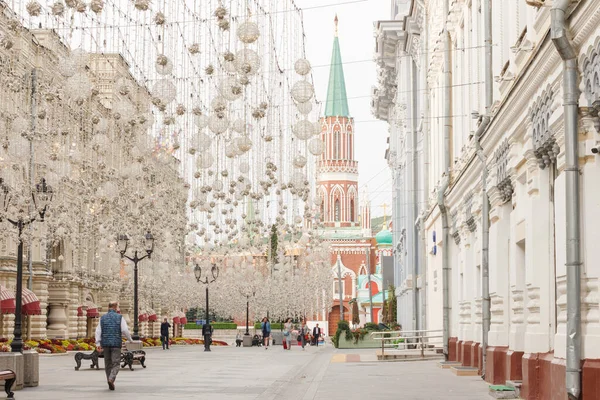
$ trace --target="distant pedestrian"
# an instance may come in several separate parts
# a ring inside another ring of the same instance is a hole
[[[240,331],[237,331],[236,338],[236,347],[241,347],[242,341],[243,343],[242,336],[242,335]]]
[[[285,323],[283,333],[287,350],[291,350],[292,327],[292,325],[291,318],[288,318]]]
[[[266,350],[268,349],[270,336],[271,334],[271,326],[268,318],[267,317],[263,318],[263,319],[261,323],[261,327],[263,338],[263,342]]]
[[[300,333],[301,342],[302,350],[304,350],[306,345],[306,337],[308,333],[309,329],[306,325],[306,322],[303,320],[301,324]]]
[[[168,349],[169,349],[169,330],[171,326],[168,322],[168,318],[164,318],[164,320],[161,324],[161,338],[162,346],[163,350]]]
[[[122,336],[125,336],[129,342],[133,342],[126,322],[122,315],[117,312],[118,306],[118,302],[110,302],[108,313],[101,317],[95,333],[96,346],[98,353],[104,353],[105,370],[107,381],[110,390],[115,390],[115,380],[120,368],[121,351],[122,343]]]
[[[315,324],[317,325],[313,328],[313,339],[316,346],[318,347],[319,340],[321,335],[321,329],[319,326],[319,324]]]

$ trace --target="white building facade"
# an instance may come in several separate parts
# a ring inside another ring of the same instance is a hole
[[[373,90],[373,114],[390,122],[390,146],[387,156],[394,175],[394,235],[399,321],[417,320],[415,327],[431,330],[444,329],[447,340],[446,358],[479,368],[489,383],[523,380],[521,397],[527,399],[564,399],[569,391],[571,398],[593,399],[598,394],[600,319],[598,290],[599,266],[594,263],[593,245],[600,232],[594,221],[600,210],[598,199],[600,125],[597,108],[600,103],[600,3],[592,1],[527,1],[451,0],[414,1],[392,0],[391,20],[376,22],[376,58],[379,68],[379,86]],[[577,131],[570,137],[564,97],[568,93],[565,65],[577,65],[576,99],[566,105],[577,103]],[[559,43],[560,29],[550,30],[566,9],[566,39],[573,47],[577,56],[566,64],[552,39]],[[567,189],[571,168],[568,160],[569,148],[578,151],[579,199]],[[573,301],[567,313],[567,298],[576,285],[567,282],[568,268],[580,268],[580,307]],[[580,207],[580,247],[566,229],[574,224],[569,212],[576,202]],[[580,384],[566,381],[567,358],[576,353],[583,368],[569,368]],[[569,241],[582,252],[579,260],[567,262]],[[575,337],[574,351],[568,353],[567,336]],[[574,335],[567,335],[567,320],[572,321]],[[578,310],[582,316],[580,326],[573,317]],[[491,63],[486,66],[486,50],[491,50]],[[488,6],[491,14],[491,26],[485,22]],[[489,331],[484,328],[489,314]]]

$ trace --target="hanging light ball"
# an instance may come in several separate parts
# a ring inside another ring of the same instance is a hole
[[[30,16],[35,17],[39,16],[41,13],[42,7],[41,5],[38,1],[32,0],[27,3],[26,8]]]
[[[221,95],[228,101],[233,101],[241,97],[243,93],[242,85],[238,81],[235,77],[225,77],[221,82],[219,87]]]
[[[315,134],[315,130],[314,126],[311,121],[305,120],[300,120],[292,127],[292,131],[297,138],[301,140],[307,140]]]
[[[306,165],[307,161],[306,157],[305,157],[302,155],[296,155],[298,156],[294,157],[293,162],[294,167],[298,168],[302,168]]]
[[[211,167],[214,163],[214,156],[209,152],[205,152],[199,155],[198,155],[197,159],[196,164],[199,169],[207,169]]]
[[[257,53],[253,50],[245,48],[240,50],[236,54],[234,64],[238,72],[243,75],[253,75],[257,73],[260,66],[260,59]]]
[[[173,101],[176,97],[177,91],[176,87],[172,81],[167,79],[159,79],[154,85],[152,91],[152,95],[157,98],[161,100],[161,102],[167,105]]]
[[[91,10],[97,14],[101,13],[104,7],[104,0],[92,0],[90,4],[90,6]]]
[[[295,83],[291,90],[291,94],[294,100],[298,103],[304,103],[312,99],[314,95],[314,89],[313,85],[306,81],[302,80]]]
[[[61,2],[61,1],[57,1],[52,5],[51,10],[52,15],[57,16],[62,16],[64,15],[65,7],[64,3]]]
[[[208,150],[211,146],[213,142],[213,140],[210,136],[203,132],[201,132],[197,135],[194,146],[195,147],[199,150]]]
[[[240,173],[245,174],[247,174],[248,173],[250,168],[248,163],[244,161],[245,162],[240,162],[239,167],[239,169]]]
[[[207,127],[208,125],[209,120],[208,116],[204,115],[205,114],[201,114],[199,115],[195,115],[194,118],[194,123],[199,129],[203,129]]]
[[[312,110],[313,106],[311,102],[310,101],[306,101],[308,102],[296,103],[297,108],[299,113],[303,115],[308,115]]]
[[[161,75],[168,75],[172,73],[173,69],[173,64],[171,60],[167,57],[164,55],[159,55],[157,58],[155,65],[156,72]]]
[[[253,144],[251,139],[247,136],[243,136],[236,138],[236,144],[241,153],[243,153],[247,152],[251,149]]]
[[[165,14],[161,12],[157,12],[154,17],[154,22],[158,25],[160,26],[165,24],[166,20]]]
[[[89,98],[92,94],[92,84],[85,72],[80,72],[67,79],[65,87],[65,91],[69,94],[71,98],[76,99],[85,99]]]
[[[59,73],[64,77],[72,77],[77,71],[76,63],[75,62],[72,58],[68,57],[69,58],[64,58],[59,61],[58,68]]]
[[[215,134],[219,134],[223,133],[227,130],[229,126],[229,122],[228,118],[224,115],[213,114],[209,118],[208,128]]]
[[[254,43],[260,36],[260,32],[257,24],[253,22],[249,21],[245,21],[238,27],[237,34],[238,39],[242,42],[248,44]]]
[[[317,156],[323,154],[325,146],[323,140],[317,137],[315,137],[310,140],[308,144],[308,148],[311,154]]]
[[[200,45],[197,43],[193,43],[195,44],[190,45],[188,49],[189,53],[193,55],[200,53]]]
[[[151,0],[135,0],[135,5],[134,3],[135,8],[141,11],[147,11],[149,8]]]
[[[303,58],[301,58],[296,61],[294,66],[295,70],[299,75],[304,76],[310,73],[311,69],[311,66],[309,61]]]

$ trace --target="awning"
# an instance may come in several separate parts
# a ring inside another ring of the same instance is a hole
[[[5,314],[14,314],[16,309],[15,294],[4,287],[0,285],[0,313]]]
[[[179,316],[175,316],[174,318],[173,316],[173,323],[176,324],[180,324],[180,318]]]
[[[98,311],[98,307],[92,302],[90,301],[86,301],[86,305],[87,309],[86,312],[86,316],[92,318],[99,318],[100,316]]]
[[[83,307],[84,306],[79,306],[77,309],[77,317],[82,317],[84,316]]]
[[[143,322],[148,321],[148,315],[145,313],[141,314],[140,314],[138,318],[139,320],[139,322]]]
[[[187,325],[187,318],[185,317],[181,318],[180,319],[181,324],[185,325],[186,323]]]
[[[156,322],[158,321],[158,317],[155,311],[151,309],[147,312],[148,316],[148,321],[151,322]]]
[[[24,288],[22,290],[22,315],[41,315],[41,311],[40,302],[37,296],[31,290]]]

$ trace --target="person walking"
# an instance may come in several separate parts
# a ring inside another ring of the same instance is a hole
[[[292,325],[291,318],[287,318],[287,319],[284,325],[284,329],[283,334],[286,346],[286,350],[291,350],[292,327]]]
[[[110,390],[115,390],[115,380],[120,368],[121,351],[122,343],[122,338],[124,335],[131,344],[132,340],[126,321],[117,311],[118,307],[118,302],[110,302],[108,313],[101,317],[95,333],[95,337],[97,352],[104,354],[105,367],[105,371],[108,385]]]
[[[306,336],[308,333],[308,328],[306,325],[305,319],[304,321],[303,319],[300,330],[301,344],[303,352],[305,350],[306,342]]]
[[[261,327],[263,338],[263,342],[266,350],[268,349],[270,336],[271,334],[271,326],[269,321],[267,317],[264,317],[261,323]]]
[[[161,338],[162,346],[163,350],[168,349],[169,349],[169,330],[171,326],[168,322],[168,318],[164,318],[164,320],[161,324]]]
[[[317,325],[313,328],[313,339],[316,346],[318,347],[319,341],[321,334],[321,329],[319,326],[319,324],[315,324]]]

